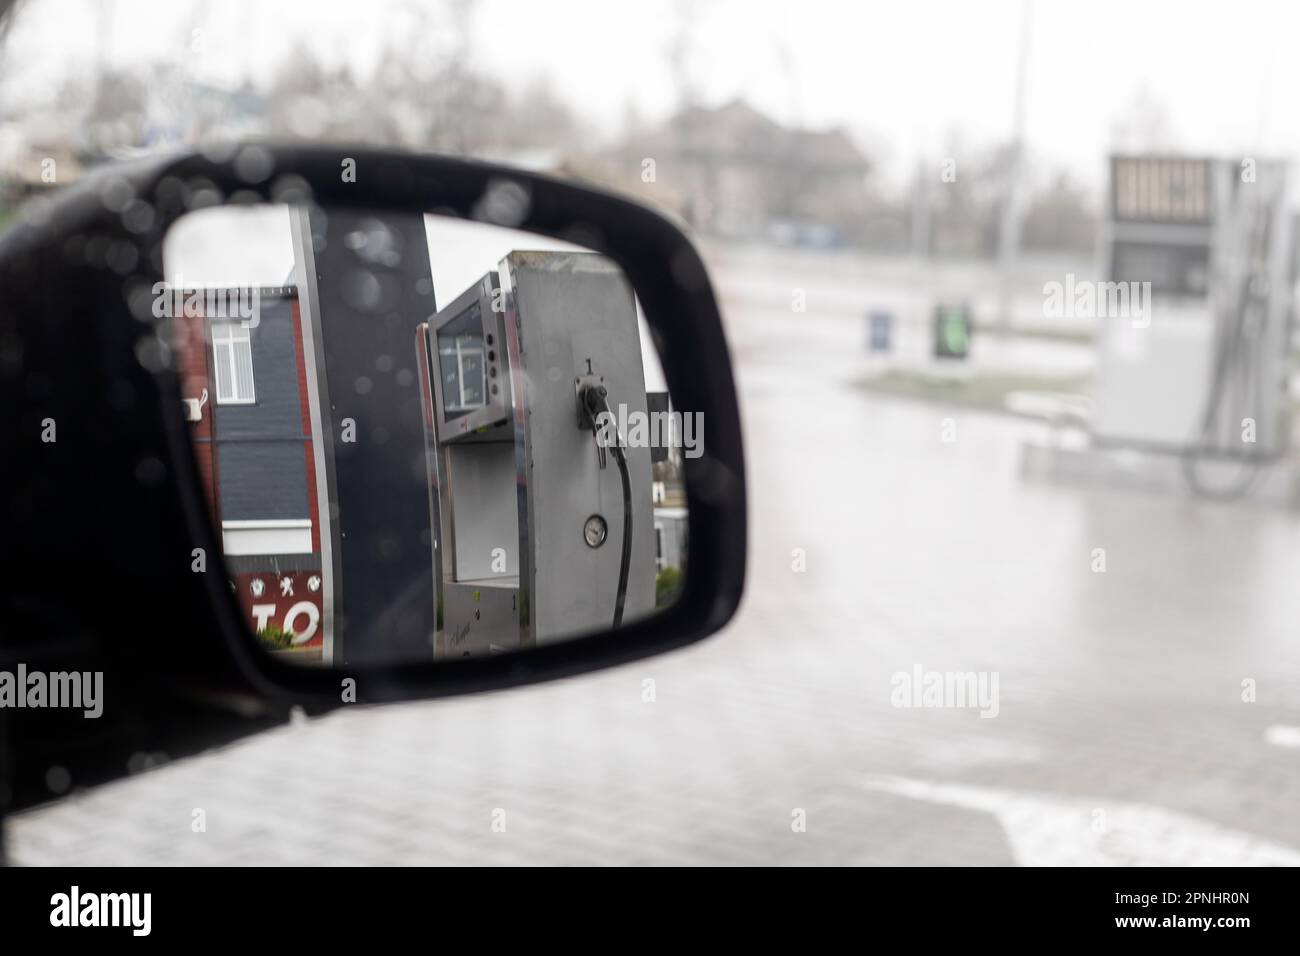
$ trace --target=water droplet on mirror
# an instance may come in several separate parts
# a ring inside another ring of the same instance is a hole
[[[50,792],[61,795],[67,792],[71,786],[71,775],[65,767],[56,765],[49,768],[46,773],[45,778],[46,787]]]
[[[126,180],[116,176],[110,176],[99,185],[98,194],[101,202],[108,211],[119,213],[123,212],[135,197],[134,189]]]
[[[514,227],[523,223],[532,207],[529,193],[525,186],[513,180],[498,179],[489,183],[483,195],[475,206],[473,212],[474,218],[501,226]]]
[[[382,299],[382,288],[376,276],[368,270],[354,270],[343,280],[342,289],[345,302],[352,308],[362,311],[373,311],[379,306]]]
[[[153,206],[143,200],[133,198],[122,212],[121,216],[124,227],[129,231],[135,233],[144,233],[152,227],[155,217]]]
[[[264,147],[256,145],[249,145],[241,149],[236,157],[233,164],[235,173],[242,180],[249,183],[259,183],[264,181],[271,175],[274,165],[272,155],[269,150]]]
[[[293,205],[302,205],[307,203],[312,195],[311,187],[304,178],[295,174],[288,174],[277,177],[271,186],[270,193],[273,200],[278,203]]]

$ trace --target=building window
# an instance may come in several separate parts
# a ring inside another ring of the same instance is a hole
[[[216,387],[216,399],[218,404],[251,404],[255,402],[255,398],[250,329],[241,322],[213,322],[212,327],[212,338]]]

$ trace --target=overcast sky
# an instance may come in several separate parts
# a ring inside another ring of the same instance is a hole
[[[678,98],[668,55],[684,8],[692,19],[690,75],[705,103],[741,96],[778,119],[817,127],[844,126],[895,176],[923,157],[943,157],[952,131],[981,146],[1011,134],[1022,0],[863,2],[859,0],[694,0],[477,0],[472,18],[476,67],[515,89],[544,78],[581,117],[612,134],[619,129],[631,104],[648,120],[667,114]],[[1031,149],[1093,181],[1099,180],[1113,122],[1143,93],[1166,110],[1175,146],[1190,151],[1293,158],[1300,154],[1300,113],[1289,99],[1300,87],[1300,4],[1271,0],[1207,2],[1094,0],[1084,3],[1033,3],[1025,130]],[[290,2],[182,0],[27,0],[9,47],[22,83],[55,84],[60,71],[104,55],[112,62],[187,57],[195,29],[203,32],[195,73],[221,85],[267,74],[298,37],[324,56],[368,72],[386,39],[426,44],[434,57],[446,41],[420,39],[407,0],[294,0]],[[435,0],[427,23],[437,31],[447,20]]]

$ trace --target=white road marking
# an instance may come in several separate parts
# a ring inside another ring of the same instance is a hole
[[[1063,797],[1033,792],[896,777],[862,777],[866,788],[932,803],[985,811],[996,817],[1005,832],[1016,863],[1027,866],[1224,865],[1300,865],[1300,853],[1287,846],[1154,805]]]

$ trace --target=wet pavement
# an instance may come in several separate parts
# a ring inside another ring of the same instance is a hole
[[[738,366],[752,490],[750,576],[742,611],[726,630],[695,648],[590,676],[502,694],[345,712],[290,727],[28,813],[11,821],[9,850],[18,864],[513,863],[1247,864],[1300,862],[1300,587],[1300,518],[1282,510],[1026,480],[1019,469],[1023,442],[1042,438],[1042,426],[1022,419],[872,394],[854,385],[864,369],[862,320],[816,306],[817,276],[790,277],[813,291],[802,315],[768,272],[768,295],[728,294],[728,326]],[[996,707],[963,706],[898,690],[915,673],[996,675]],[[718,282],[723,291],[748,288],[745,261],[725,260]],[[191,827],[201,808],[206,831]]]

